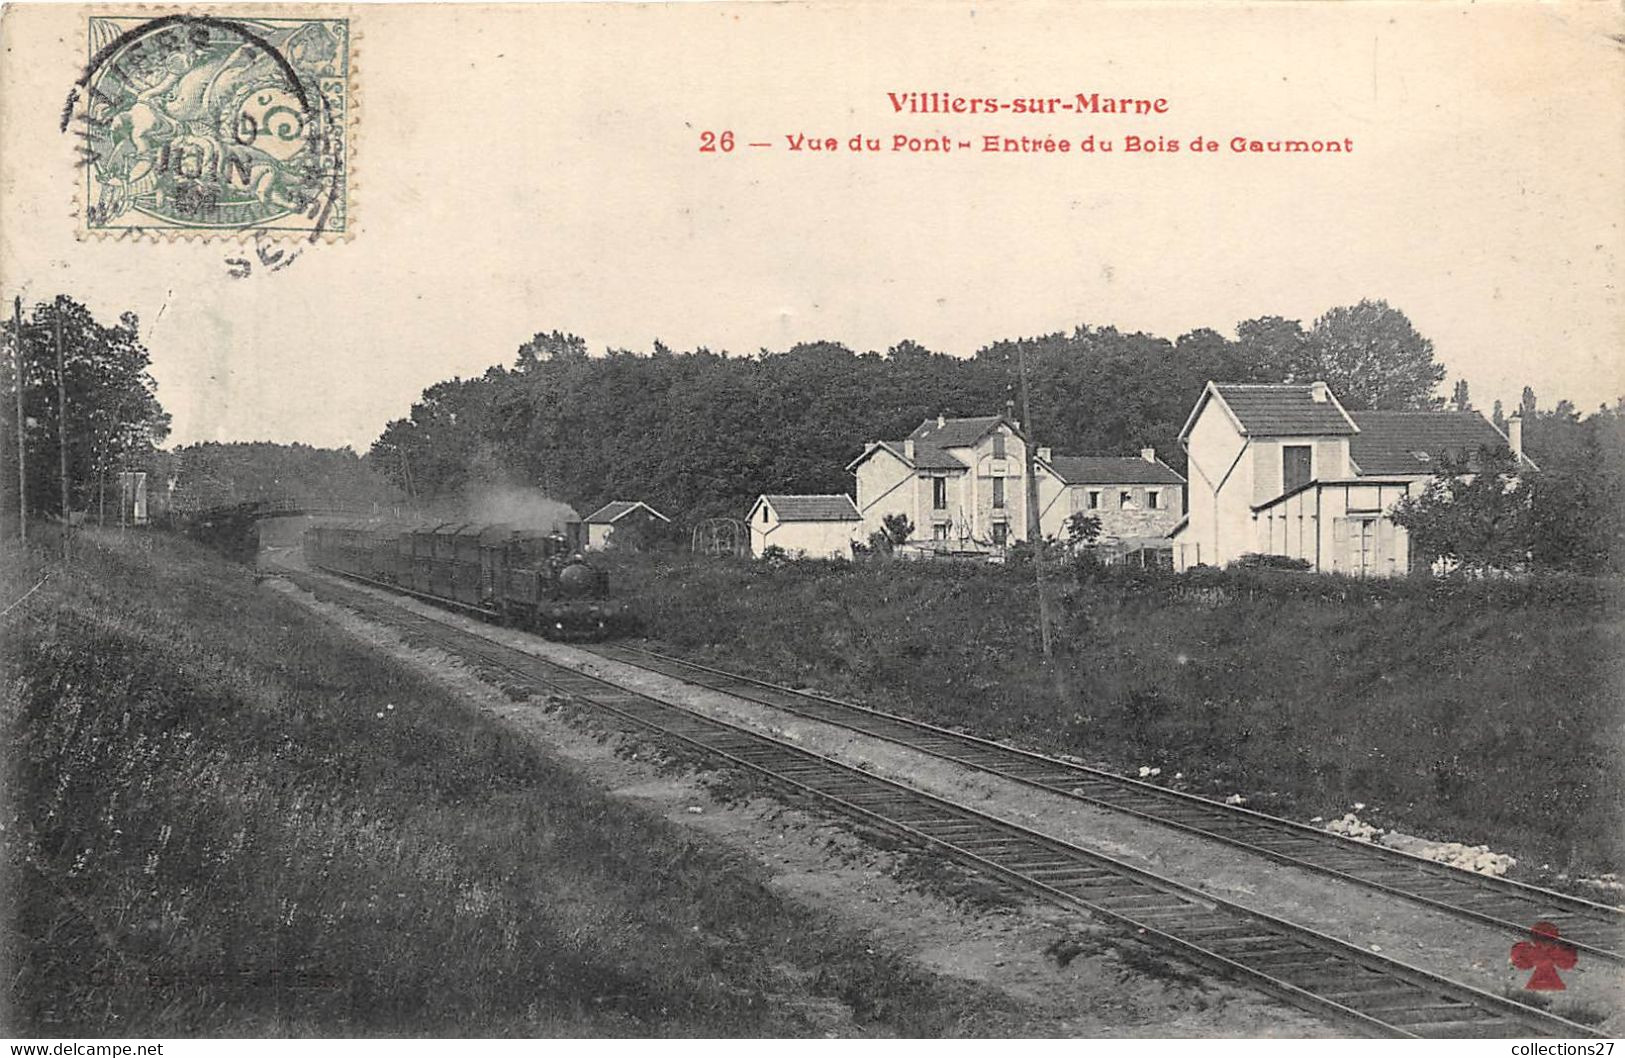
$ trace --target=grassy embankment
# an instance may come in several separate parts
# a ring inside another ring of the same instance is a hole
[[[791,1034],[828,1031],[920,1035],[1013,1031],[1020,1021],[1008,1002],[928,974],[767,889],[758,869],[657,819],[616,802],[425,679],[341,635],[289,599],[255,586],[249,572],[175,539],[141,536],[95,546],[4,619],[5,869],[6,1034],[144,1036],[295,1034]],[[14,554],[0,577],[0,602],[18,598],[46,567]]]
[[[1058,576],[1059,649],[1048,667],[1038,652],[1030,569],[901,563],[753,565],[619,558],[622,586],[640,598],[649,633],[682,653],[771,679],[810,685],[883,708],[1127,769],[1161,767],[1161,781],[1214,796],[1242,792],[1264,810],[1335,817],[1363,801],[1362,818],[1424,835],[1513,850],[1531,867],[1605,872],[1625,861],[1625,734],[1621,701],[1625,635],[1616,589],[1576,586],[1362,584],[1323,578],[1215,577],[1223,587],[1196,591],[1173,577]],[[1348,602],[1315,596],[1338,591],[1353,596]]]

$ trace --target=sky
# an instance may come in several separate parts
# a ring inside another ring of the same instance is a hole
[[[1625,308],[1620,295],[1625,226],[1625,23],[1617,4],[748,4],[347,7],[354,43],[353,229],[344,241],[307,247],[288,268],[233,279],[226,261],[244,249],[226,242],[79,239],[74,140],[57,129],[65,95],[86,62],[82,8],[10,6],[0,29],[0,292],[32,302],[66,290],[106,319],[136,311],[176,441],[266,440],[364,448],[428,386],[507,362],[535,331],[573,331],[593,348],[706,347],[743,354],[820,338],[880,351],[906,338],[960,356],[996,339],[1106,324],[1168,336],[1270,314],[1303,320],[1369,296],[1403,309],[1484,409],[1532,384],[1546,407],[1563,397],[1588,410],[1625,393]],[[887,95],[915,91],[1005,99],[1089,95],[1167,99],[1165,114],[897,114]],[[1353,140],[1350,152],[1264,155],[1231,153],[1232,138]],[[853,134],[969,140],[948,153],[848,152]],[[987,153],[973,149],[985,135],[1067,138],[1069,153]],[[1124,153],[1127,135],[1178,141],[1179,153]],[[790,151],[793,134],[837,138],[837,152]],[[700,152],[706,131],[734,133],[734,151]],[[1113,154],[1077,149],[1089,135],[1116,143]],[[1191,152],[1198,136],[1220,150]]]

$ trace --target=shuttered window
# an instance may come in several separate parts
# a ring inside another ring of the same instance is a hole
[[[1289,492],[1308,483],[1312,478],[1312,447],[1307,445],[1287,445],[1282,447],[1282,493]]]

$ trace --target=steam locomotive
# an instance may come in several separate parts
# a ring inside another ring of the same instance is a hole
[[[581,553],[584,526],[572,521],[560,532],[548,533],[509,526],[465,523],[413,526],[349,523],[311,527],[303,536],[303,551],[310,565],[410,594],[435,603],[559,639],[594,639],[629,631],[632,623],[624,605],[610,596],[607,573],[587,562]]]

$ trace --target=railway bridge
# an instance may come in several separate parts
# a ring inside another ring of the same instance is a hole
[[[186,501],[178,496],[172,508],[173,514],[189,521],[248,517],[258,519],[310,516],[329,517],[399,519],[412,517],[414,512],[407,507],[376,502],[359,501],[330,496],[304,495],[284,495],[275,497],[240,500],[216,500],[212,502]]]
[[[209,504],[176,502],[171,510],[177,524],[187,535],[243,561],[253,562],[262,545],[292,546],[299,530],[292,520],[411,520],[417,512],[407,507],[328,496],[280,496]]]

